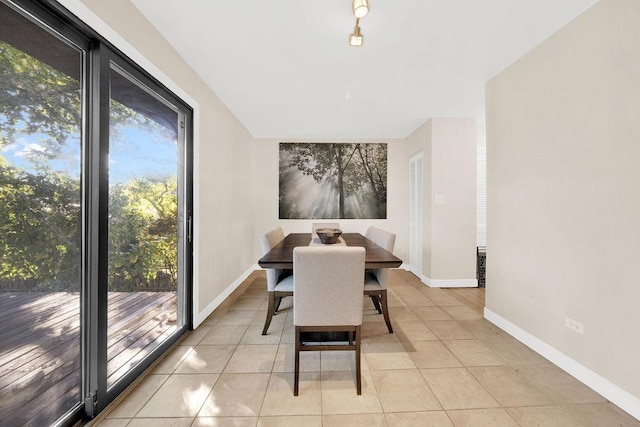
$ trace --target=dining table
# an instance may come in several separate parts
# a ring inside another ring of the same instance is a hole
[[[302,246],[323,245],[317,236],[313,237],[312,233],[290,233],[258,261],[258,265],[263,268],[282,269],[293,269],[293,251],[295,247]],[[365,247],[365,269],[398,268],[402,264],[402,260],[359,233],[343,233],[335,244],[326,244],[326,246],[339,245]],[[346,333],[326,332],[304,332],[301,340],[307,342],[343,342],[348,340]]]
[[[258,265],[263,268],[282,269],[293,269],[293,249],[298,246],[322,245],[317,236],[315,237],[310,233],[290,233],[258,261]],[[364,247],[366,251],[365,258],[365,269],[392,268],[398,268],[402,264],[402,260],[359,233],[342,233],[336,245],[357,246]],[[325,246],[331,246],[330,243]]]

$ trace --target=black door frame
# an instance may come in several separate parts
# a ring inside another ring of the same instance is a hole
[[[191,231],[193,212],[193,108],[99,34],[54,0],[0,0],[22,13],[34,19],[38,24],[61,37],[84,52],[83,80],[82,84],[84,88],[82,138],[83,161],[82,168],[83,246],[81,304],[80,316],[81,322],[81,401],[58,420],[50,420],[57,425],[71,425],[81,418],[91,418],[98,414],[138,377],[162,354],[180,339],[181,335],[192,328],[193,245]],[[184,115],[184,149],[182,161],[184,166],[178,179],[184,179],[184,215],[180,225],[184,238],[184,279],[185,285],[182,311],[185,325],[156,348],[141,362],[108,390],[107,385],[107,311],[108,273],[108,206],[109,188],[108,184],[109,124],[109,75],[112,62],[117,64],[133,77],[173,105]]]
[[[93,276],[90,288],[96,290],[93,294],[89,294],[88,309],[89,324],[97,326],[97,333],[87,338],[88,348],[88,356],[86,362],[94,376],[90,375],[86,381],[85,410],[90,418],[101,411],[152,364],[155,360],[175,343],[183,333],[192,328],[192,241],[189,229],[192,213],[193,196],[192,163],[192,141],[190,129],[192,129],[192,110],[177,97],[129,59],[109,46],[101,44],[91,51],[94,73],[91,77],[94,112],[91,123],[93,137],[91,142],[93,153],[98,152],[99,159],[93,158],[94,163],[98,161],[99,167],[93,167],[91,173],[96,175],[97,181],[87,188],[92,200],[98,206],[91,206],[89,210],[97,216],[97,231],[92,232],[87,247],[92,255],[93,266],[98,271],[97,277]],[[184,167],[178,179],[184,178],[185,215],[181,222],[179,231],[183,236],[185,258],[184,269],[184,307],[177,307],[184,312],[184,324],[178,332],[162,343],[128,373],[108,389],[107,384],[107,336],[108,254],[109,142],[109,111],[110,107],[109,78],[111,71],[111,64],[115,64],[136,80],[170,103],[184,115],[185,146]],[[93,268],[87,270],[92,272]]]

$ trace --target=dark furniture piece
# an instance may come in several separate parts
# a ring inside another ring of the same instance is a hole
[[[276,245],[257,262],[259,266],[266,269],[280,269],[293,270],[293,251],[295,247],[302,246],[309,246],[313,237],[318,238],[310,233],[291,233]],[[343,233],[341,238],[347,246],[357,246],[365,248],[365,269],[376,269],[397,268],[402,264],[402,260],[359,233]],[[392,332],[388,311],[382,310],[390,333]],[[267,318],[271,318],[270,314],[275,314],[277,307],[273,311],[270,305]],[[269,325],[266,324],[262,335],[266,334]],[[320,341],[327,338],[325,335],[321,335]],[[386,301],[384,304],[386,308]]]
[[[486,283],[486,246],[478,246],[477,249],[477,273],[478,287],[485,287]]]
[[[387,298],[387,291],[389,280],[389,269],[385,268],[377,269],[366,269],[365,278],[364,294],[369,296],[378,312],[383,314],[389,333],[393,333],[393,329],[391,324]],[[395,234],[371,225],[366,232],[365,237],[392,254],[395,243]]]
[[[297,246],[308,246],[312,239],[311,233],[291,233],[258,261],[258,265],[263,268],[282,269],[293,269],[293,249]],[[398,268],[402,264],[402,260],[382,248],[359,233],[343,233],[340,238],[345,241],[347,246],[359,246],[364,247],[366,251],[365,260],[365,268],[369,269],[386,268]]]
[[[263,330],[262,335],[266,335],[273,316],[278,310],[283,297],[293,295],[293,279],[291,270],[269,269],[267,273],[268,305],[267,313]],[[284,234],[280,226],[266,233],[261,238],[261,242],[263,250],[263,254],[267,253],[280,242],[285,238]]]

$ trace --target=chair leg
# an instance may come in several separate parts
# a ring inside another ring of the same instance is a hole
[[[392,325],[391,325],[388,306],[387,301],[387,290],[383,289],[380,295],[383,314],[389,333],[393,333]]]
[[[361,363],[360,344],[361,330],[361,326],[356,326],[356,337],[355,341],[356,349],[356,377],[357,391],[357,395],[361,395]]]
[[[382,314],[382,309],[380,305],[380,301],[377,295],[373,294],[371,295],[370,296],[372,301],[375,307],[379,314]]]
[[[275,302],[274,315],[277,314],[278,311],[283,297],[277,297]]]
[[[274,311],[275,305],[275,292],[268,292],[268,305],[264,328],[263,327],[262,335],[266,335],[271,322]]]
[[[300,342],[300,331],[298,325],[295,328],[295,345],[294,368],[294,396],[298,396],[299,386],[299,364]]]

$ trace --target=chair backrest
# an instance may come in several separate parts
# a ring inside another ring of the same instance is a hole
[[[362,325],[364,281],[365,249],[361,247],[324,247],[310,246],[308,247],[296,247],[293,252],[294,266],[294,301],[293,305],[294,315],[294,326],[355,326]]]
[[[379,228],[372,226],[370,226],[364,236],[368,239],[371,240],[379,246],[388,251],[393,253],[396,235]],[[371,270],[382,287],[386,288],[388,284],[389,269],[373,269]]]
[[[285,238],[284,233],[281,227],[277,227],[261,236],[261,240],[263,255],[267,254],[267,253],[281,241]],[[279,269],[266,269],[267,275],[267,281],[268,291],[273,291],[278,282],[278,280],[283,270]]]
[[[316,231],[317,230],[323,228],[335,228],[339,229],[341,224],[337,223],[313,223],[312,226],[312,234],[315,235]],[[316,236],[311,236],[314,237]]]

